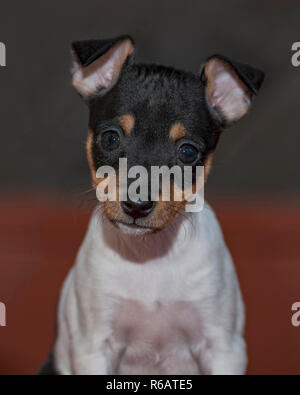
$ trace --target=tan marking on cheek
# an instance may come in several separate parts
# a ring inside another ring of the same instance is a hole
[[[169,224],[170,224],[175,217],[181,209],[188,202],[184,198],[183,191],[176,185],[172,182],[170,185],[170,201],[164,201],[160,193],[159,199],[156,203],[155,207],[151,216],[149,225],[159,230],[163,229]],[[180,200],[174,200],[176,199],[182,199]]]
[[[103,213],[109,220],[114,221],[121,221],[126,222],[126,218],[122,209],[121,206],[119,198],[120,193],[119,186],[119,176],[120,175],[116,174],[116,185],[114,186],[112,185],[113,189],[115,186],[115,191],[116,201],[113,201],[107,200],[101,204],[102,211]]]
[[[96,172],[92,156],[92,151],[93,137],[93,133],[90,129],[88,132],[88,136],[86,144],[87,156],[88,162],[90,169],[92,178],[92,182],[95,189],[100,181],[100,180],[96,178]]]
[[[173,183],[171,186],[171,201],[179,202],[183,200],[184,200],[184,193],[183,189],[180,188],[179,187],[177,184]],[[183,186],[181,187],[183,188]]]
[[[107,200],[101,204],[102,211],[105,216],[111,221],[125,221],[125,217],[119,202],[117,201],[111,201]]]
[[[120,125],[123,130],[125,134],[129,134],[133,129],[134,127],[135,121],[134,117],[130,114],[126,114],[122,116],[118,119],[119,126]]]
[[[149,226],[151,226],[155,228],[156,229],[160,230],[164,228],[169,224],[170,224],[180,210],[185,204],[187,202],[183,201],[172,201],[168,202],[166,201],[162,201],[162,199],[160,195],[160,200],[156,202],[156,205],[152,214],[149,222]]]
[[[180,122],[175,122],[177,123],[173,124],[169,132],[170,137],[175,141],[176,141],[182,138],[187,135],[187,132],[185,128]]]
[[[204,177],[205,183],[211,170],[213,158],[214,153],[213,152],[208,155],[204,165]]]
[[[212,166],[213,154],[215,153],[211,152],[212,153],[208,154],[207,158],[204,164],[204,168],[200,173],[198,177],[189,188],[188,186],[184,192],[184,195],[187,201],[196,193],[198,193],[204,186],[206,182]]]
[[[196,188],[196,183],[194,184],[184,192],[175,184],[171,183],[170,197],[171,201],[167,202],[162,200],[162,196],[159,197],[159,201],[157,202],[150,219],[149,223],[146,225],[151,226],[157,229],[162,229],[171,223],[181,209],[188,203],[188,199],[194,194],[199,191],[203,187],[211,168],[213,157],[213,152],[208,155],[204,167],[204,179],[201,171],[201,178],[197,184],[197,191]],[[176,201],[175,198],[180,199],[180,201]]]
[[[88,132],[88,136],[86,144],[87,155],[88,163],[90,168],[92,180],[93,187],[96,189],[97,187],[105,178],[97,178],[96,175],[97,169],[95,169],[94,163],[92,155],[93,135],[93,133],[90,129]]]
[[[120,205],[119,198],[119,177],[116,173],[116,186],[115,184],[116,192],[116,201],[111,201],[107,200],[107,201],[101,203],[101,208],[103,213],[109,220],[114,221],[124,221],[125,219],[123,211]],[[91,172],[93,185],[96,190],[97,186],[105,179],[103,178],[97,178],[93,160],[92,156],[92,152],[93,132],[89,130],[89,132],[86,145],[88,162]]]

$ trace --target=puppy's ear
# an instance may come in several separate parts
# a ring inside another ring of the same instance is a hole
[[[201,74],[202,80],[206,85],[206,98],[210,111],[215,118],[220,122],[222,126],[228,126],[242,117],[249,111],[253,97],[258,91],[261,86],[264,79],[264,72],[247,65],[232,61],[225,57],[220,55],[214,55],[207,60],[202,69]]]
[[[132,38],[126,35],[112,39],[104,40],[96,40],[78,41],[72,43],[73,57],[73,66],[71,71],[72,77],[72,84],[81,96],[86,99],[96,94],[102,95],[108,91],[116,84],[124,64],[132,58],[134,50],[134,46]]]

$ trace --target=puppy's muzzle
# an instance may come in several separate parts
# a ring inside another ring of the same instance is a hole
[[[123,211],[134,219],[145,217],[149,215],[153,209],[155,205],[155,202],[151,201],[143,201],[139,200],[135,201],[128,199],[127,201],[123,201],[121,204]]]

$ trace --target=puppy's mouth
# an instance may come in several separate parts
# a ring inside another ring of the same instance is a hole
[[[129,223],[124,221],[111,221],[113,224],[123,232],[129,234],[138,235],[142,235],[148,233],[153,233],[158,231],[158,229],[152,227],[139,225],[134,222],[133,223]]]
[[[145,206],[143,216],[132,215],[136,214],[131,212],[132,216],[127,213],[118,201],[110,201],[108,200],[101,203],[101,209],[106,218],[116,227],[124,233],[138,235],[157,232],[163,230],[174,218],[183,205],[182,202],[167,202],[161,201],[157,202],[153,210],[148,213]]]

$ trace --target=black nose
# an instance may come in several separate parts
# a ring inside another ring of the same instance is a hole
[[[125,213],[135,219],[147,216],[152,210],[154,206],[154,202],[150,201],[144,201],[138,200],[134,202],[130,200],[126,200],[128,201],[123,201],[121,204]]]

